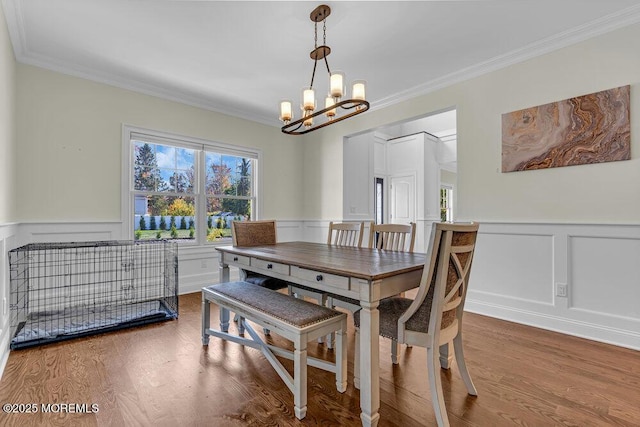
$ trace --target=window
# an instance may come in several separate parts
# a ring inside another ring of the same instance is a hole
[[[125,233],[138,240],[170,239],[198,244],[208,242],[227,242],[231,236],[231,221],[255,219],[257,206],[256,175],[259,152],[236,147],[151,131],[124,127],[123,159],[127,176],[123,181],[128,186],[123,192],[123,213]]]
[[[441,221],[445,222],[449,222],[453,221],[452,201],[453,187],[446,185],[442,185],[440,191],[440,201],[441,217]]]
[[[375,224],[380,224],[384,223],[384,182],[383,178],[375,177],[375,195],[374,200],[375,220]]]

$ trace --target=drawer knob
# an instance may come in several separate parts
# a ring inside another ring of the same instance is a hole
[[[272,269],[273,268],[273,264],[267,264],[267,269]]]
[[[323,276],[321,275],[317,275],[316,277],[316,281],[318,281],[318,282],[323,280]]]
[[[238,257],[237,256],[233,258],[233,261],[237,262],[238,261]]]

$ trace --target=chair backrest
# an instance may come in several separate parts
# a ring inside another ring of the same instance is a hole
[[[258,221],[232,221],[232,238],[233,246],[244,247],[271,245],[276,244],[277,241],[275,220],[262,220]]]
[[[437,338],[440,344],[449,342],[457,335],[461,327],[461,321],[479,224],[475,223],[433,223],[428,255],[429,264],[425,266],[416,298],[399,320],[399,341],[423,345],[425,334]],[[416,320],[424,325],[416,327]],[[428,330],[424,328],[428,318]]]
[[[405,252],[413,252],[415,243],[416,227],[415,222],[408,225],[400,224],[377,224],[371,223],[369,239],[369,248],[374,248],[392,251]]]
[[[331,245],[361,247],[364,233],[364,222],[340,223],[336,223],[330,222],[328,235],[327,244]]]

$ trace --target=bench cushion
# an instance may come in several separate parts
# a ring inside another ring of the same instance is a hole
[[[203,289],[203,291],[215,293],[232,298],[288,324],[301,328],[335,317],[344,315],[341,312],[299,299],[246,282],[228,282],[210,286]]]

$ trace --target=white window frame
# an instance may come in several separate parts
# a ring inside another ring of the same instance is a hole
[[[195,198],[196,210],[196,228],[195,239],[179,243],[183,245],[202,246],[216,245],[216,243],[206,241],[207,234],[206,201],[207,195],[205,189],[206,174],[205,167],[205,151],[220,153],[255,159],[257,163],[252,175],[253,181],[252,186],[256,202],[252,206],[252,218],[259,219],[262,208],[262,176],[261,172],[262,156],[262,150],[248,147],[228,144],[161,131],[148,129],[124,124],[122,128],[121,214],[122,227],[121,234],[124,239],[134,239],[134,197],[132,168],[135,162],[131,145],[131,139],[138,135],[144,140],[154,143],[190,148],[196,150],[197,183],[194,194],[184,194],[186,196]],[[226,240],[223,244],[229,244]]]

